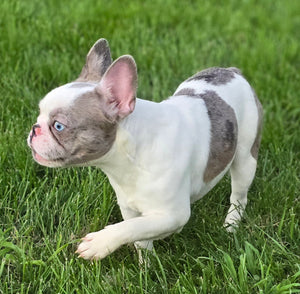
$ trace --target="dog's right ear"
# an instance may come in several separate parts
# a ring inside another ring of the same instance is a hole
[[[106,71],[112,62],[110,50],[109,45],[106,39],[101,38],[94,44],[87,55],[85,64],[79,76],[76,80],[78,82],[99,82]]]

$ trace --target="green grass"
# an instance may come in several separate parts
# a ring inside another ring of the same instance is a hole
[[[128,1],[2,0],[0,4],[0,100],[0,293],[265,293],[300,293],[299,175],[300,143],[299,129],[300,117],[299,39],[300,23],[300,2],[295,0],[275,1],[230,0],[224,1],[174,1],[170,0]],[[227,234],[222,227],[228,205],[230,182],[228,177],[203,199],[192,206],[192,217],[181,233],[156,242],[156,252],[150,257],[151,267],[139,267],[137,257],[132,246],[124,246],[102,261],[93,263],[79,259],[74,254],[79,238],[89,232],[102,228],[108,223],[115,223],[121,219],[112,188],[100,170],[89,168],[63,169],[47,169],[34,163],[26,143],[26,137],[38,113],[38,101],[51,89],[74,79],[80,71],[89,48],[100,37],[108,38],[114,59],[129,52],[136,59],[139,73],[138,97],[159,101],[173,93],[179,83],[199,70],[211,66],[238,66],[256,90],[265,110],[263,139],[256,178],[249,192],[249,202],[244,219],[236,235]]]

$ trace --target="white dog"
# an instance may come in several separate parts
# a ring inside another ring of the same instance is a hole
[[[151,249],[153,240],[163,238],[182,229],[189,219],[191,203],[199,199],[215,186],[230,168],[232,188],[230,199],[231,204],[224,224],[232,231],[239,221],[247,203],[247,191],[254,177],[256,169],[262,122],[262,107],[250,85],[236,68],[210,68],[200,72],[183,82],[170,98],[160,103],[136,99],[137,71],[134,59],[129,55],[122,56],[112,63],[110,52],[107,41],[100,38],[87,55],[86,63],[78,79],[53,90],[44,97],[40,103],[40,114],[28,137],[28,143],[32,150],[33,156],[38,163],[49,167],[74,166],[99,166],[106,174],[115,191],[124,221],[106,227],[102,230],[88,234],[79,246],[77,252],[84,259],[99,259],[103,258],[124,244],[134,242],[136,247]]]

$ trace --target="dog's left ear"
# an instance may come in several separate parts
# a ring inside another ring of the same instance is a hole
[[[92,47],[89,52],[86,58],[86,62],[79,76],[76,80],[77,82],[100,81],[102,77],[112,62],[110,50],[107,40],[102,38],[97,41]]]
[[[104,97],[107,114],[110,117],[114,120],[122,119],[128,115],[134,110],[136,97],[137,83],[137,71],[136,64],[133,58],[129,55],[125,55],[118,58],[108,69],[101,80],[99,84],[96,88],[96,91]]]

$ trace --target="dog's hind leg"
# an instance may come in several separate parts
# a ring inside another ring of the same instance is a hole
[[[134,242],[134,245],[138,253],[139,262],[141,265],[144,264],[149,264],[149,261],[147,257],[147,253],[145,254],[144,255],[143,249],[145,249],[148,251],[152,251],[153,249],[153,240],[146,240],[142,241],[138,241]]]
[[[256,159],[249,154],[248,155],[244,154],[244,155],[238,152],[230,169],[231,179],[231,187],[230,206],[224,225],[230,232],[234,231],[238,224],[242,216],[246,206],[247,202],[247,193],[255,175],[257,163]]]
[[[262,106],[253,90],[253,95],[257,113],[256,135],[253,134],[253,129],[249,128],[249,125],[244,125],[241,130],[243,134],[248,134],[244,136],[241,143],[237,146],[236,154],[230,170],[231,176],[231,186],[230,207],[224,225],[228,231],[234,231],[238,224],[242,216],[247,203],[247,193],[255,175],[257,165],[258,153],[260,145],[262,129],[263,111]],[[254,135],[254,141],[248,139]],[[249,117],[249,121],[254,119]],[[251,113],[249,110],[247,114]]]

